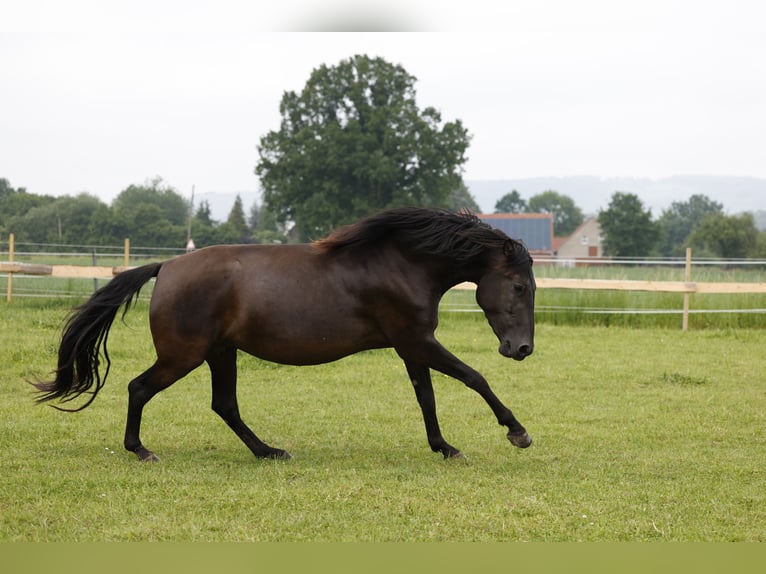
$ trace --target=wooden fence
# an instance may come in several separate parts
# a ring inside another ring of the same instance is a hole
[[[687,249],[686,258],[685,281],[614,280],[602,279],[536,278],[537,287],[542,289],[606,290],[684,293],[682,329],[688,330],[689,299],[692,294],[743,294],[747,293],[766,294],[766,283],[760,282],[737,283],[733,282],[691,282],[691,250]],[[30,264],[13,261],[13,242],[11,238],[11,248],[9,252],[9,261],[5,262],[0,261],[0,273],[8,273],[7,294],[7,302],[12,300],[12,279],[14,274],[48,276],[61,278],[108,279],[125,270],[131,268],[128,264],[129,254],[129,240],[125,244],[124,266],[86,266]],[[475,283],[464,283],[454,287],[458,289],[475,289]]]

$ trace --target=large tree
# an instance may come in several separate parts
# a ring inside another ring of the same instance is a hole
[[[56,199],[51,196],[42,196],[28,193],[25,188],[13,188],[8,180],[0,177],[0,234],[5,237],[10,233],[15,233],[17,241],[26,241],[30,240],[26,234],[26,229],[19,219],[26,215],[33,208],[53,203]]]
[[[604,239],[603,243],[604,253],[611,256],[622,257],[642,257],[650,255],[656,243],[658,232],[656,224],[652,221],[651,210],[646,210],[637,195],[630,193],[615,192],[612,196],[607,209],[599,211],[598,220]]]
[[[443,123],[439,112],[431,106],[420,111],[415,102],[415,78],[403,68],[379,58],[357,55],[334,66],[323,65],[313,71],[301,93],[285,91],[280,106],[281,122],[279,130],[270,132],[261,138],[258,148],[259,158],[255,171],[261,178],[264,204],[280,222],[294,221],[301,241],[322,236],[331,229],[378,209],[400,205],[449,205],[461,183],[461,171],[470,137],[459,120]]]
[[[682,255],[685,245],[685,241],[696,227],[710,215],[723,215],[723,205],[710,199],[706,195],[692,195],[686,202],[673,202],[669,208],[663,211],[657,222],[659,227],[660,236],[659,241],[659,253],[664,256],[675,256]]]
[[[728,258],[744,258],[753,256],[757,253],[759,233],[752,214],[748,212],[737,215],[728,216],[722,213],[716,213],[709,216],[702,221],[687,238],[687,244],[700,256],[710,256]]]
[[[142,185],[131,185],[120,193],[112,202],[112,228],[116,237],[130,237],[132,245],[159,247],[182,247],[186,244],[185,240],[188,222],[189,202],[171,187],[164,185],[161,178],[156,178]]]
[[[582,212],[571,197],[557,192],[553,190],[548,190],[531,197],[527,204],[527,210],[532,213],[548,213],[553,216],[554,224],[554,231],[557,236],[566,237],[573,233],[583,221],[584,217]]]

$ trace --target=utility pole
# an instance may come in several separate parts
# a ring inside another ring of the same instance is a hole
[[[195,246],[192,239],[191,232],[192,221],[194,205],[194,199],[195,185],[192,186],[191,199],[189,209],[188,218],[187,233],[186,250],[187,252],[195,250]]]

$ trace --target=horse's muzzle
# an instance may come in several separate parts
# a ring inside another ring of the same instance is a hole
[[[504,341],[499,348],[499,353],[504,356],[518,361],[522,360],[533,353],[534,348],[533,344],[524,343],[517,346],[513,345],[508,341]]]

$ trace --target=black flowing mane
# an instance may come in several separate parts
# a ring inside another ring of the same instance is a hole
[[[317,248],[326,252],[332,252],[347,248],[358,249],[370,249],[384,241],[394,241],[404,248],[421,254],[435,256],[447,256],[461,262],[469,261],[479,256],[489,248],[507,248],[508,264],[512,266],[531,265],[531,257],[522,242],[510,238],[503,232],[483,222],[475,215],[469,212],[454,212],[444,209],[432,209],[412,207],[390,209],[371,216],[357,223],[337,229],[323,239],[313,242]]]

